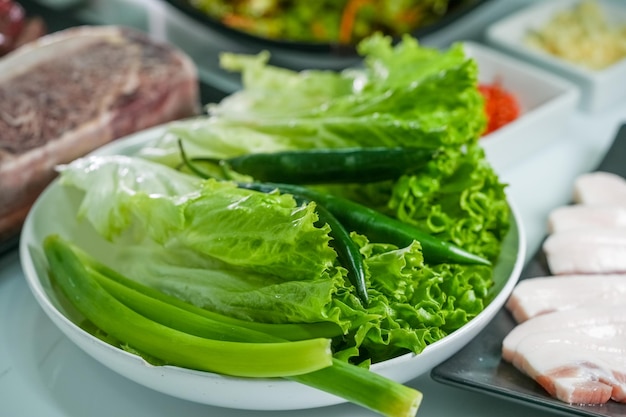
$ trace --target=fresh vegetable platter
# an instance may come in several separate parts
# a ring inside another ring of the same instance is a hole
[[[410,37],[394,48],[387,37],[374,37],[360,45],[367,67],[342,73],[324,72],[294,73],[267,65],[267,56],[224,56],[224,66],[241,71],[246,88],[208,109],[210,115],[145,131],[60,168],[61,176],[38,200],[24,227],[20,251],[29,286],[48,315],[79,346],[115,371],[152,388],[191,400],[229,407],[260,409],[289,409],[314,407],[348,400],[387,416],[414,415],[422,394],[401,384],[432,368],[471,340],[502,306],[518,277],[524,257],[524,240],[517,218],[502,185],[477,143],[485,123],[474,63],[458,45],[445,52],[422,48]],[[384,154],[399,161],[394,148],[419,149],[419,162],[411,161],[411,168],[384,178],[359,178],[307,181],[327,168],[354,164],[325,161],[304,178],[258,171],[268,160],[252,160],[252,171],[246,171],[241,159],[273,158],[270,164],[307,158],[336,157],[347,149],[351,161],[367,160],[382,146]],[[237,396],[242,385],[254,387],[255,396]]]

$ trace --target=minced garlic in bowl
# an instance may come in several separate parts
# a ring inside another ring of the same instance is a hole
[[[567,61],[594,70],[600,70],[608,67],[626,57],[626,25],[614,25],[610,24],[600,6],[594,0],[583,0],[573,8],[557,13],[540,29],[533,30],[528,33],[525,40],[528,45],[542,50]]]

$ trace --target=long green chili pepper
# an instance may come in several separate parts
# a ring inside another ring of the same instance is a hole
[[[317,204],[317,211],[321,221],[327,222],[331,229],[330,235],[335,239],[331,244],[337,252],[340,263],[348,269],[348,277],[350,281],[355,287],[358,297],[366,308],[368,304],[368,299],[365,266],[364,260],[359,247],[352,239],[349,233],[343,225],[337,219],[334,215],[323,206]]]
[[[51,237],[46,240],[46,252],[49,253],[53,262],[69,262],[63,266],[74,269],[73,263],[79,260],[85,268],[73,272],[88,272],[83,277],[102,288],[110,296],[98,299],[108,305],[111,297],[150,320],[174,330],[201,337],[216,336],[232,342],[245,342],[262,344],[286,342],[284,339],[257,331],[237,326],[228,317],[217,314],[205,315],[204,310],[176,298],[164,294],[130,279],[107,267],[73,245],[58,237]],[[306,374],[288,376],[284,378],[319,389],[389,417],[411,417],[415,415],[423,397],[420,392],[365,369],[333,358],[332,365]],[[60,278],[64,280],[70,278],[64,274]],[[117,325],[126,325],[131,323],[124,321]]]
[[[345,267],[348,271],[348,278],[356,290],[357,295],[362,302],[363,306],[367,307],[369,299],[368,298],[365,267],[365,263],[359,247],[352,239],[349,233],[343,225],[332,213],[323,206],[316,202],[316,210],[321,224],[327,223],[330,227],[329,235],[334,239],[329,243],[335,250],[341,265]],[[300,204],[306,204],[311,203],[309,199],[304,198],[300,195],[293,195],[294,199]]]
[[[393,243],[400,247],[408,246],[415,240],[421,244],[425,260],[431,264],[448,263],[491,265],[490,261],[484,258],[466,251],[457,246],[439,239],[412,225],[400,221],[353,201],[326,193],[321,193],[306,187],[288,184],[260,183],[239,183],[239,187],[265,192],[276,190],[281,192],[300,196],[316,202],[324,207],[335,216],[346,229],[355,231],[368,237],[371,241]]]
[[[81,314],[104,332],[138,350],[172,365],[236,376],[257,377],[282,377],[311,372],[332,365],[331,340],[320,338],[292,342],[262,343],[220,341],[192,335],[151,320],[131,309],[111,295],[96,281],[69,247],[60,242],[61,238],[55,234],[46,238],[44,242],[44,251],[50,267],[50,273],[63,292]]]
[[[347,199],[324,193],[317,192],[309,188],[292,184],[276,183],[239,183],[239,187],[265,192],[276,190],[313,201],[327,209],[346,228],[365,235],[373,241],[392,243],[402,247],[408,246],[415,240],[421,244],[425,260],[431,264],[448,263],[491,265],[490,261],[480,256],[471,253],[453,244],[439,239],[414,226],[392,218],[372,209]],[[196,167],[186,156],[181,141],[178,141],[183,161],[195,174],[203,178],[209,177],[204,172]]]
[[[239,173],[252,176],[256,181],[265,182],[286,182],[296,184],[349,183],[365,183],[385,180],[396,179],[405,174],[416,170],[432,159],[436,152],[435,150],[418,148],[384,147],[365,148],[319,149],[291,151],[284,151],[272,153],[255,153],[227,159],[203,158],[192,158],[190,162],[210,162],[228,167]]]

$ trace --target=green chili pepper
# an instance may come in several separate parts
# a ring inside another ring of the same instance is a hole
[[[490,261],[484,258],[466,251],[455,245],[437,238],[414,226],[385,215],[377,211],[350,200],[329,194],[318,192],[309,188],[288,184],[256,183],[239,183],[240,187],[266,192],[270,190],[278,190],[283,193],[293,194],[316,202],[333,214],[346,229],[355,231],[368,237],[370,241],[392,243],[400,247],[406,247],[415,240],[421,244],[425,260],[431,264],[449,263],[491,265]]]
[[[353,241],[345,227],[325,208],[317,203],[317,211],[321,221],[325,222],[330,226],[331,230],[330,235],[335,239],[330,243],[336,250],[340,263],[345,266],[348,271],[348,277],[350,281],[355,287],[358,297],[366,308],[368,303],[367,285],[365,275],[365,264],[358,245]]]
[[[284,151],[272,153],[255,153],[227,159],[199,158],[192,158],[190,162],[209,162],[218,164],[231,169],[241,174],[252,176],[258,182],[284,182],[296,184],[349,183],[363,183],[394,179],[416,170],[432,159],[436,151],[429,149],[392,147],[367,148],[321,149],[294,151]]]
[[[367,236],[371,241],[393,243],[400,247],[405,247],[411,244],[414,240],[420,243],[426,261],[433,264],[448,263],[491,265],[489,260],[466,251],[455,245],[437,238],[416,227],[385,215],[377,211],[352,201],[329,194],[321,193],[305,187],[291,184],[285,184],[254,182],[252,183],[238,183],[239,187],[268,193],[277,190],[283,193],[291,194],[297,199],[315,201],[318,207],[318,216],[323,217],[322,213],[326,215],[326,219],[331,227],[331,235],[335,240],[335,247],[342,263],[349,271],[349,278],[363,303],[367,305],[367,290],[364,271],[364,262],[358,248],[349,235],[347,228]],[[180,140],[179,145],[183,161],[196,175],[207,179],[207,174],[197,168],[193,162],[187,158]]]

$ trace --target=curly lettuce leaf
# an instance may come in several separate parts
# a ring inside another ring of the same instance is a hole
[[[434,266],[424,265],[420,245],[416,242],[405,248],[397,248],[391,245],[370,243],[364,236],[352,235],[362,248],[370,274],[370,302],[368,310],[375,318],[361,325],[351,333],[354,345],[351,349],[346,346],[344,354],[349,357],[353,355],[363,360],[377,362],[408,352],[419,353],[428,345],[444,337],[461,327],[483,310],[486,296],[491,285],[492,272],[489,267],[477,266],[472,267],[446,264]]]
[[[429,163],[420,175],[402,177],[395,185],[388,205],[400,220],[417,225],[440,239],[452,242],[473,253],[484,256],[495,262],[499,255],[502,241],[510,227],[510,211],[506,198],[505,187],[484,157],[484,152],[478,144],[472,144],[461,150],[449,149],[442,153],[436,160]]]
[[[358,50],[364,56],[363,67],[339,72],[314,70],[297,72],[268,65],[268,54],[253,56],[224,54],[224,65],[231,70],[241,72],[244,86],[242,90],[209,107],[210,117],[173,124],[169,131],[154,147],[169,155],[160,162],[172,165],[180,162],[175,140],[182,138],[189,155],[223,158],[254,152],[272,152],[287,149],[388,146],[406,146],[437,149],[440,155],[425,168],[392,184],[371,184],[355,189],[351,187],[335,187],[327,189],[417,225],[443,239],[495,261],[498,255],[501,238],[508,229],[507,203],[503,185],[487,162],[478,142],[485,123],[483,100],[477,88],[478,72],[476,62],[465,55],[462,44],[457,44],[444,51],[424,47],[408,35],[394,47],[388,37],[376,35],[361,41]]]

